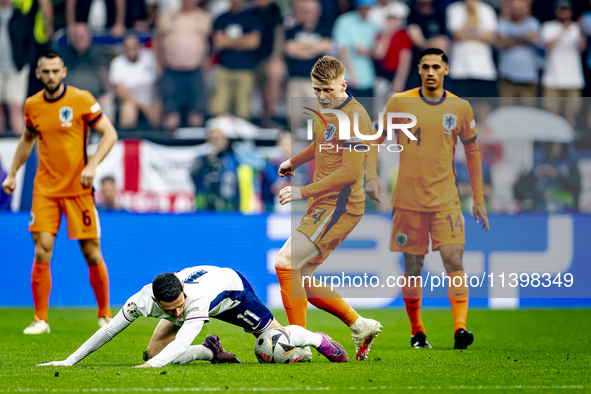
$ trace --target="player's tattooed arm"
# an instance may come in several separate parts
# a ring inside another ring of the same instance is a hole
[[[16,175],[21,166],[25,163],[33,148],[36,138],[41,135],[33,129],[27,127],[20,138],[14,158],[11,166],[5,179],[2,183],[2,187],[5,193],[12,194],[16,188]]]

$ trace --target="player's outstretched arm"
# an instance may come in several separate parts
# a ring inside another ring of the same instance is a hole
[[[313,141],[303,150],[294,156],[290,159],[284,162],[280,166],[279,170],[279,174],[282,178],[287,175],[295,176],[295,170],[302,165],[315,158],[315,142]]]
[[[340,168],[325,178],[321,180],[300,188],[289,186],[281,190],[279,195],[280,199],[280,204],[284,205],[290,202],[312,197],[316,197],[349,184],[355,183],[364,170],[365,152],[357,152],[351,149],[351,151],[345,150],[343,152],[342,164]]]
[[[105,116],[103,116],[94,127],[94,128],[102,137],[96,152],[88,162],[81,174],[81,183],[86,188],[91,188],[96,173],[96,167],[102,162],[114,145],[118,138],[117,132],[109,119]]]
[[[185,352],[186,352],[189,347],[201,331],[204,325],[204,320],[198,319],[187,321],[184,323],[176,335],[175,339],[170,343],[157,355],[142,365],[136,366],[136,368],[162,367],[171,363]]]
[[[77,350],[65,360],[42,363],[36,366],[73,366],[108,342],[133,322],[125,318],[123,308],[107,326],[101,328]]]
[[[38,134],[33,130],[26,128],[19,141],[15,155],[10,169],[2,185],[4,192],[8,194],[12,194],[16,188],[16,175],[21,166],[25,163],[33,148],[35,140]]]

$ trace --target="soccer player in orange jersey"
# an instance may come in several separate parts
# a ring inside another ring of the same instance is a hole
[[[403,251],[407,281],[402,293],[411,325],[411,345],[416,348],[430,348],[420,316],[422,291],[420,280],[411,279],[421,275],[425,256],[428,251],[430,234],[433,252],[439,250],[447,273],[451,280],[465,275],[462,260],[464,245],[464,223],[453,164],[453,158],[458,137],[464,145],[474,202],[473,211],[476,221],[488,230],[489,224],[483,196],[481,159],[476,134],[473,110],[468,102],[443,89],[443,81],[449,70],[446,55],[440,49],[430,48],[422,53],[419,68],[422,83],[421,87],[394,95],[387,103],[382,124],[386,126],[387,112],[410,113],[417,117],[417,124],[410,129],[416,140],[398,131],[398,143],[404,148],[400,153],[400,168],[392,202],[394,206],[391,251]],[[466,330],[469,288],[463,278],[460,286],[449,285],[448,292],[454,318],[454,330],[455,348],[464,349],[473,342],[473,334]],[[377,176],[377,150],[372,149],[368,160],[367,173],[368,183],[365,191],[373,198],[378,200],[383,190]],[[383,143],[384,135],[378,142]]]
[[[49,51],[38,59],[36,75],[44,85],[44,89],[26,100],[25,107],[26,128],[19,142],[13,162],[8,174],[2,185],[5,192],[10,194],[16,189],[16,172],[28,158],[37,139],[38,141],[39,164],[35,180],[29,230],[32,234],[35,246],[35,258],[32,271],[32,287],[35,311],[34,321],[24,330],[24,334],[36,334],[49,333],[48,314],[49,297],[51,288],[50,262],[55,238],[59,229],[62,213],[66,215],[69,239],[79,239],[80,246],[89,268],[90,281],[98,304],[99,326],[105,326],[111,319],[111,311],[109,307],[109,282],[107,270],[100,249],[100,223],[94,203],[92,186],[98,164],[103,160],[117,140],[117,133],[108,118],[102,113],[100,105],[90,93],[61,83],[67,72],[62,59],[57,52]],[[86,152],[90,126],[103,136],[96,152],[89,160]]]
[[[279,176],[293,175],[295,170],[308,161],[315,159],[316,163],[313,183],[300,188],[289,186],[282,189],[279,194],[281,204],[309,198],[306,213],[299,226],[278,253],[275,267],[281,288],[282,301],[288,316],[289,323],[306,327],[306,314],[308,301],[317,307],[334,315],[344,322],[352,330],[352,338],[356,346],[356,360],[365,360],[375,337],[381,332],[381,324],[375,320],[363,318],[329,286],[312,286],[308,283],[302,283],[302,276],[310,277],[323,261],[340,245],[361,219],[364,212],[365,195],[363,187],[364,166],[367,153],[363,150],[354,149],[355,145],[364,141],[356,137],[346,140],[339,140],[339,124],[336,114],[321,114],[326,122],[326,127],[314,126],[314,141],[304,150],[280,165]],[[354,113],[359,115],[359,131],[363,134],[373,134],[370,117],[362,106],[346,92],[345,69],[341,61],[329,56],[325,56],[317,61],[311,73],[313,89],[318,99],[318,109],[336,109],[345,113],[353,125]],[[311,360],[310,348],[297,351],[292,362]]]

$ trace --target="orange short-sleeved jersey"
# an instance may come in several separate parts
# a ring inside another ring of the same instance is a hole
[[[400,153],[400,163],[398,177],[392,201],[394,207],[412,211],[427,212],[437,212],[455,207],[460,205],[453,160],[457,137],[465,144],[473,143],[476,138],[475,122],[472,108],[468,102],[447,91],[438,103],[427,101],[422,95],[421,87],[393,95],[387,102],[383,122],[386,126],[387,112],[399,112],[410,113],[416,116],[417,124],[409,130],[417,137],[417,141],[411,140],[401,131],[397,131],[398,144],[402,145],[403,149]],[[399,123],[410,123],[410,119],[400,119]]]
[[[360,133],[366,135],[373,134],[371,119],[362,105],[351,96],[336,109],[344,112],[350,120],[351,132],[351,140],[339,140],[339,123],[336,115],[323,113],[322,115],[328,127],[320,126],[317,122],[314,126],[315,150],[315,169],[313,182],[317,182],[331,175],[342,166],[344,150],[354,150],[354,145],[364,142],[355,136],[353,129],[354,121],[354,114],[358,113],[358,124]],[[320,201],[332,200],[352,214],[363,214],[365,205],[365,192],[363,186],[364,171],[361,171],[359,176],[355,182],[343,187],[336,188],[317,198],[311,198],[307,207],[312,207]],[[360,149],[358,154],[367,154]],[[320,112],[320,105],[317,110]],[[331,144],[333,148],[328,148]]]
[[[71,86],[65,86],[64,93],[58,98],[54,100],[45,99],[43,90],[25,101],[25,117],[26,127],[31,131],[38,132],[38,143],[39,163],[33,192],[51,197],[62,197],[73,196],[91,193],[91,189],[84,189],[81,183],[81,173],[85,166],[87,161],[86,151],[88,142],[88,132],[89,126],[94,126],[102,116],[101,108],[96,100],[90,93]]]

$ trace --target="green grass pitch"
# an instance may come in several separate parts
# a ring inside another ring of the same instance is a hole
[[[314,352],[314,362],[290,365],[259,365],[253,353],[254,337],[243,333],[239,328],[214,320],[207,324],[195,343],[201,343],[207,333],[219,335],[225,348],[237,354],[244,364],[214,365],[201,361],[185,365],[171,365],[158,369],[131,369],[144,362],[140,359],[158,320],[140,318],[111,342],[73,367],[35,367],[36,362],[64,360],[97,330],[95,311],[78,309],[51,309],[50,313],[52,333],[39,336],[25,336],[21,331],[31,322],[32,310],[0,309],[0,393],[13,392],[210,392],[286,391],[387,392],[418,389],[441,392],[470,390],[487,391],[553,392],[557,391],[576,392],[591,391],[591,314],[589,310],[528,310],[506,311],[472,310],[469,314],[469,328],[475,333],[475,343],[467,350],[453,350],[451,310],[424,310],[423,318],[433,350],[415,350],[410,347],[408,322],[404,310],[363,310],[362,315],[380,320],[385,328],[376,341],[367,361],[332,364]],[[355,357],[349,330],[337,319],[321,311],[310,310],[308,328],[317,331],[325,331],[346,346],[351,359]],[[280,323],[287,320],[283,311],[275,311]]]

